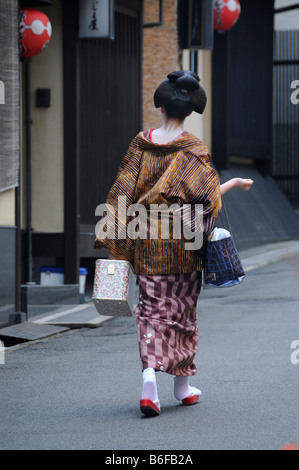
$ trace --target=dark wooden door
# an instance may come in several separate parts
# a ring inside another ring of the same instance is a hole
[[[130,9],[115,5],[115,40],[105,39],[85,39],[79,41],[79,131],[80,175],[80,219],[81,229],[89,225],[96,225],[95,209],[98,205],[105,202],[107,194],[114,180],[121,161],[131,140],[141,129],[141,19],[140,2],[130,2],[135,8]]]
[[[255,159],[258,165],[269,174],[271,170],[272,146],[272,97],[273,91],[272,82],[273,64],[273,0],[251,0],[241,2],[241,15],[237,24],[227,33],[215,33],[214,41],[213,62],[213,153],[216,166],[220,169],[228,168],[230,156],[249,157]]]
[[[62,5],[63,12],[64,88],[64,243],[64,268],[66,284],[78,284],[80,259],[96,256],[96,250],[93,250],[96,223],[95,210],[99,204],[104,203],[109,189],[116,175],[118,168],[130,141],[140,129],[141,123],[141,64],[142,0],[115,0],[115,40],[105,39],[78,39],[79,0],[63,0]]]

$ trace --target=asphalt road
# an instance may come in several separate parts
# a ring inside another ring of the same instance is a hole
[[[299,256],[249,272],[240,286],[227,289],[209,289],[203,291],[198,304],[200,338],[197,359],[198,372],[191,383],[203,390],[199,403],[185,408],[173,398],[173,378],[160,372],[157,378],[162,411],[159,417],[151,418],[143,417],[139,409],[141,386],[141,374],[136,333],[135,318],[114,319],[105,323],[99,328],[74,330],[30,344],[19,346],[5,351],[5,364],[0,365],[0,385],[1,397],[0,414],[1,430],[0,449],[51,450],[149,450],[153,451],[214,450],[278,450],[285,444],[299,439],[299,347],[291,349],[292,342],[299,339]]]

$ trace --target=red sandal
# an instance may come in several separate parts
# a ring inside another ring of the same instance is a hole
[[[192,396],[186,397],[186,398],[182,400],[183,405],[187,406],[190,405],[194,404],[199,398],[199,395],[190,395]]]
[[[201,394],[201,391],[198,389],[194,387],[190,387],[193,389],[193,393],[182,400],[183,405],[187,406],[190,405],[194,404],[199,398]]]
[[[159,400],[154,401],[154,402],[148,399],[141,399],[140,402],[140,408],[143,414],[150,416],[157,416],[160,414],[160,410],[158,406],[156,406],[160,404]]]

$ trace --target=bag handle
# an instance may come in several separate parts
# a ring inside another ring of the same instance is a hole
[[[222,199],[222,207],[224,210],[225,214],[228,224],[229,230],[232,236],[233,236],[233,232],[231,226],[226,207],[226,206],[224,202],[223,197]],[[221,211],[220,212],[220,218],[223,226],[224,224],[225,226],[224,222]]]

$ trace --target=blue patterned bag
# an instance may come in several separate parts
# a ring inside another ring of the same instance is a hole
[[[242,281],[245,275],[242,265],[231,234],[227,230],[215,228],[207,244],[206,250],[204,270],[204,280],[205,284],[215,287],[228,287],[240,284]]]

